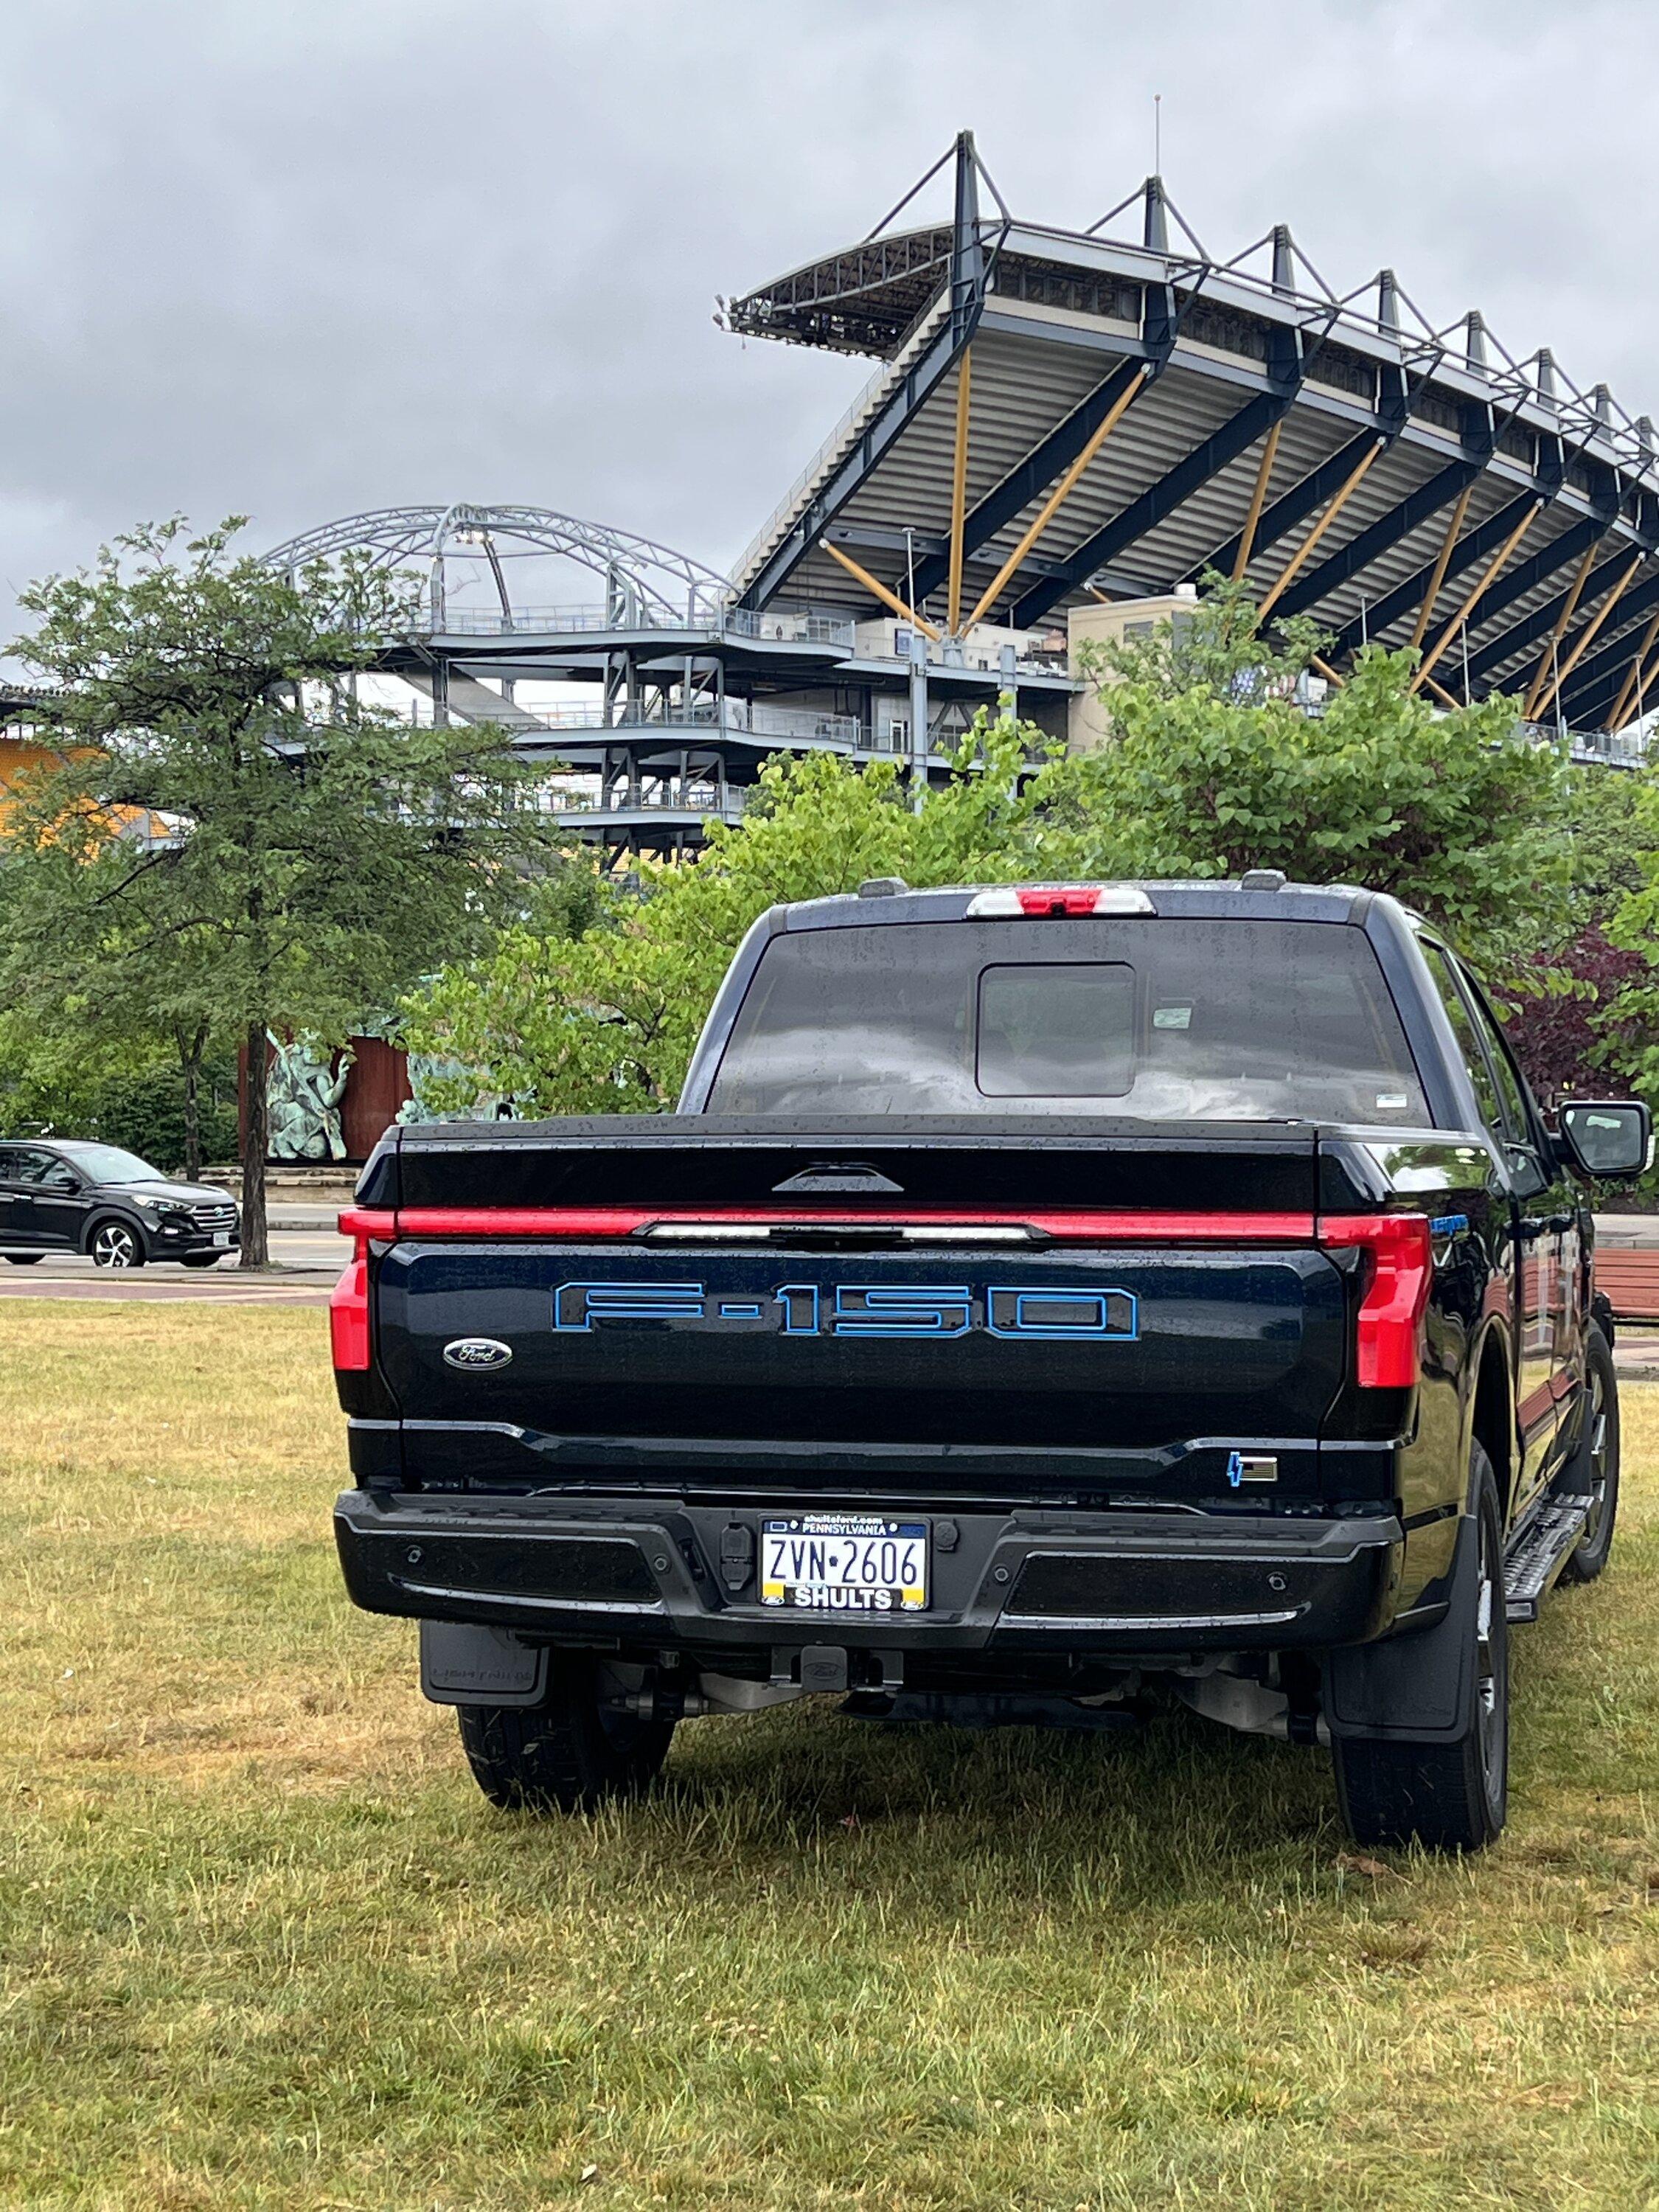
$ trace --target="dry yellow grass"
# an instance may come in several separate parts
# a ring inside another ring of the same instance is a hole
[[[601,1820],[538,1826],[492,1814],[462,1771],[451,1720],[419,1701],[407,1628],[353,1613],[339,1591],[326,1521],[343,1456],[319,1313],[9,1304],[0,1379],[0,1537],[9,1595],[0,1692],[0,2203],[32,2208],[356,2208],[717,2207],[744,2212],[861,2205],[914,2212],[999,2208],[1630,2208],[1659,2203],[1659,1389],[1627,1395],[1626,1518],[1608,1575],[1519,1636],[1513,1825],[1493,1854],[1463,1866],[1399,1856],[1381,1877],[1346,1869],[1324,1759],[1172,1717],[1123,1741],[882,1733],[811,1710],[683,1729],[661,1797]]]

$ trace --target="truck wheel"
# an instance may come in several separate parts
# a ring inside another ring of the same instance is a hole
[[[1502,1528],[1495,1478],[1486,1453],[1476,1443],[1471,1459],[1475,1566],[1465,1590],[1454,1590],[1454,1614],[1443,1625],[1468,1684],[1462,1729],[1449,1741],[1337,1737],[1333,1748],[1340,1804],[1350,1835],[1360,1844],[1405,1844],[1414,1841],[1435,1850],[1465,1852],[1483,1849],[1502,1832],[1506,1813],[1509,1717],[1509,1670]]]
[[[1591,1326],[1587,1337],[1586,1384],[1583,1421],[1577,1449],[1560,1487],[1593,1498],[1583,1536],[1562,1570],[1561,1581],[1583,1583],[1595,1579],[1605,1566],[1614,1533],[1620,1489],[1620,1431],[1617,1380],[1612,1353],[1600,1328]]]
[[[635,1795],[653,1779],[664,1762],[673,1732],[674,1722],[654,1722],[609,1710],[601,1701],[599,1663],[585,1655],[551,1655],[547,1693],[537,1708],[465,1706],[458,1709],[461,1740],[474,1777],[489,1802],[504,1810],[547,1814],[592,1810],[611,1798]]]

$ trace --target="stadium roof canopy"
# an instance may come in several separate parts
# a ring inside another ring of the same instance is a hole
[[[950,632],[977,617],[1029,629],[1089,598],[1161,594],[1213,571],[1244,576],[1274,616],[1310,615],[1330,633],[1338,669],[1368,640],[1423,648],[1430,687],[1443,698],[1516,692],[1533,719],[1582,729],[1617,727],[1644,708],[1659,659],[1659,454],[1648,418],[1630,418],[1602,383],[1582,391],[1546,349],[1517,362],[1474,312],[1437,329],[1388,270],[1338,295],[1280,226],[1226,260],[1200,242],[1155,177],[1085,232],[1024,222],[1010,214],[966,134],[870,235],[721,307],[731,331],[874,357],[881,366],[733,572],[740,605],[902,602]],[[920,228],[894,228],[917,193],[950,164],[955,177],[952,216]]]

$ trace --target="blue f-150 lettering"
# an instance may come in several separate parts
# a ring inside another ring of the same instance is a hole
[[[827,1308],[819,1285],[781,1284],[759,1300],[732,1299],[713,1293],[705,1283],[580,1281],[560,1284],[553,1295],[554,1330],[580,1334],[634,1323],[715,1327],[736,1322],[763,1325],[789,1335],[830,1334],[871,1338],[959,1337],[979,1327],[997,1336],[1062,1341],[1133,1341],[1137,1334],[1136,1299],[1130,1291],[1091,1286],[988,1285],[981,1291],[967,1285],[838,1285]]]

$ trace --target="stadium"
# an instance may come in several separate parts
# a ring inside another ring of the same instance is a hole
[[[976,709],[1011,692],[1022,715],[1076,745],[1098,736],[1078,647],[1181,613],[1214,574],[1243,580],[1271,617],[1308,616],[1330,635],[1323,680],[1336,684],[1368,641],[1421,652],[1418,683],[1443,707],[1506,692],[1542,734],[1565,736],[1577,759],[1632,767],[1645,757],[1647,708],[1659,666],[1659,459],[1650,420],[1626,415],[1604,383],[1582,389],[1546,348],[1517,361],[1474,310],[1436,326],[1389,269],[1339,295],[1281,225],[1225,259],[1209,251],[1155,176],[1084,231],[1015,217],[965,133],[870,234],[718,305],[730,332],[869,358],[870,380],[727,574],[649,539],[532,506],[418,506],[341,519],[274,549],[282,567],[354,547],[419,578],[420,614],[382,655],[390,692],[410,715],[499,723],[550,769],[549,804],[614,860],[694,848],[709,817],[735,821],[769,754],[826,750],[857,759],[899,756],[934,774]],[[50,702],[18,691],[4,702],[14,760],[49,733]]]

